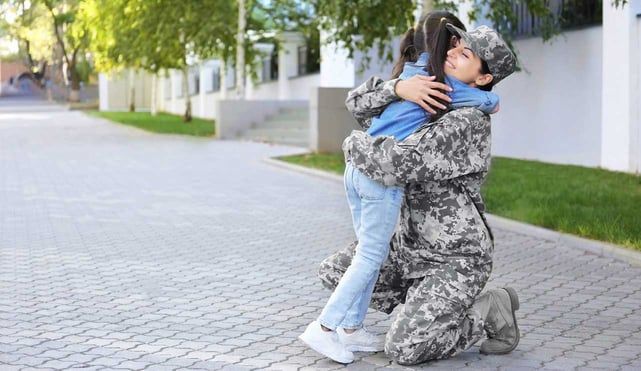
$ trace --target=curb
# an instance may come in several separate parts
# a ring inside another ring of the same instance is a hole
[[[627,263],[631,266],[641,268],[641,253],[631,249],[622,246],[600,241],[593,240],[552,230],[489,214],[486,214],[488,221],[492,226],[515,233],[524,234],[560,244],[572,248],[578,248],[599,256],[612,258]]]
[[[634,267],[641,267],[641,253],[621,246],[580,237],[532,225],[486,213],[487,220],[493,228],[497,228],[520,234],[526,235],[557,243],[572,248],[577,248],[599,256],[612,258],[629,264]],[[270,158],[262,160],[268,164],[317,177],[343,184],[343,176],[335,174],[320,170],[287,163],[282,161]]]
[[[325,171],[292,164],[282,161],[271,158],[263,159],[265,163],[278,167],[310,175],[343,184],[343,176]],[[309,153],[308,151],[303,153]]]

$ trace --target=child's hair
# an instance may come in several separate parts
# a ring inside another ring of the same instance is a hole
[[[450,13],[446,12],[435,12],[438,13],[446,13],[447,15],[437,19],[434,17],[428,19],[425,24],[426,34],[428,38],[430,54],[427,68],[430,75],[435,77],[435,81],[445,83],[445,79],[444,64],[446,60],[448,51],[453,47],[452,42],[455,35],[445,26],[449,23],[465,31],[465,27],[459,19]],[[448,103],[439,99],[434,98],[447,107],[444,111],[434,107],[433,108],[438,112],[430,117],[431,122],[438,119],[449,110]]]
[[[399,57],[394,66],[392,72],[392,79],[397,78],[402,72],[405,62],[415,62],[420,54],[427,51],[433,54],[435,44],[434,40],[439,34],[439,28],[442,20],[447,23],[451,23],[465,31],[465,27],[461,22],[454,14],[446,11],[434,11],[423,14],[415,27],[409,29],[401,38]],[[448,49],[439,54],[444,64]]]
[[[414,39],[417,37],[417,33],[422,34],[422,30],[415,30],[414,28],[410,28],[401,38],[399,53],[399,57],[396,62],[392,70],[392,79],[398,78],[402,72],[405,62],[412,62],[416,61],[420,53],[416,46]]]

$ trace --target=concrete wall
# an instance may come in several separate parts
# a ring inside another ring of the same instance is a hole
[[[263,121],[269,116],[273,115],[282,109],[291,108],[307,107],[308,102],[304,100],[293,101],[269,100],[258,100],[254,101],[244,100],[218,100],[214,103],[217,114],[217,136],[222,139],[231,139],[235,138],[242,132],[252,127],[254,123]]]
[[[287,83],[287,96],[292,97],[289,99],[300,100],[309,100],[312,88],[318,86],[320,79],[320,74],[318,73],[288,78]],[[279,82],[276,80],[257,84],[251,87],[252,91],[252,95],[250,99],[254,100],[267,99],[274,99],[275,97],[279,97]]]
[[[350,88],[329,88],[319,87],[312,90],[312,95],[309,102],[310,120],[309,124],[310,140],[309,148],[313,151],[327,153],[341,152],[341,146],[344,138],[350,134],[352,130],[361,128],[346,108],[344,102]]]
[[[100,110],[124,111],[129,109],[129,70],[124,70],[118,73],[104,74],[99,74],[99,86],[100,91],[99,104]],[[152,78],[150,74],[143,72],[138,72],[135,76],[135,102],[136,110],[149,110],[151,103],[151,88]]]
[[[525,71],[516,73],[500,83],[494,90],[500,97],[501,112],[492,116],[493,126],[493,155],[566,164],[601,166],[601,102],[602,80],[602,27],[593,27],[587,29],[566,32],[551,43],[543,43],[539,37],[515,41],[515,45]]]

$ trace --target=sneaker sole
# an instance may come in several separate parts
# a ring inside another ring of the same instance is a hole
[[[346,346],[346,349],[351,352],[380,352],[384,350],[384,349],[369,346],[365,346],[353,345],[351,346]]]
[[[520,341],[520,331],[518,326],[516,317],[515,313],[520,307],[518,296],[516,292],[513,288],[509,287],[502,288],[507,292],[510,299],[511,305],[511,310],[514,321],[514,325],[516,333],[516,340],[514,344],[509,348],[504,351],[498,352],[494,352],[490,353],[481,351],[479,352],[486,355],[500,355],[507,354],[513,351],[518,345]]]
[[[316,344],[307,341],[301,336],[297,337],[300,341],[313,350],[326,357],[331,359],[337,363],[346,364],[352,363],[355,359],[345,359],[337,357],[334,357],[330,355],[323,351],[322,350],[321,348],[316,346]]]

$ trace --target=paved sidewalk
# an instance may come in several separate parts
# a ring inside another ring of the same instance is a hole
[[[335,370],[411,369],[391,364],[383,354],[358,353],[358,361],[346,367],[329,361],[302,346],[295,338],[318,313],[328,295],[314,275],[319,261],[354,238],[342,187],[336,182],[268,165],[262,159],[301,151],[291,147],[152,134],[71,112],[10,112],[0,109],[0,370],[64,369],[193,370]],[[412,369],[598,369],[602,370],[641,369],[641,270],[618,260],[513,231],[497,229],[495,272],[489,286],[511,285],[518,288],[522,302],[519,315],[522,338],[519,348],[506,356],[481,356],[475,347],[455,359],[424,364]],[[366,321],[375,332],[384,333],[391,318],[373,312]]]

